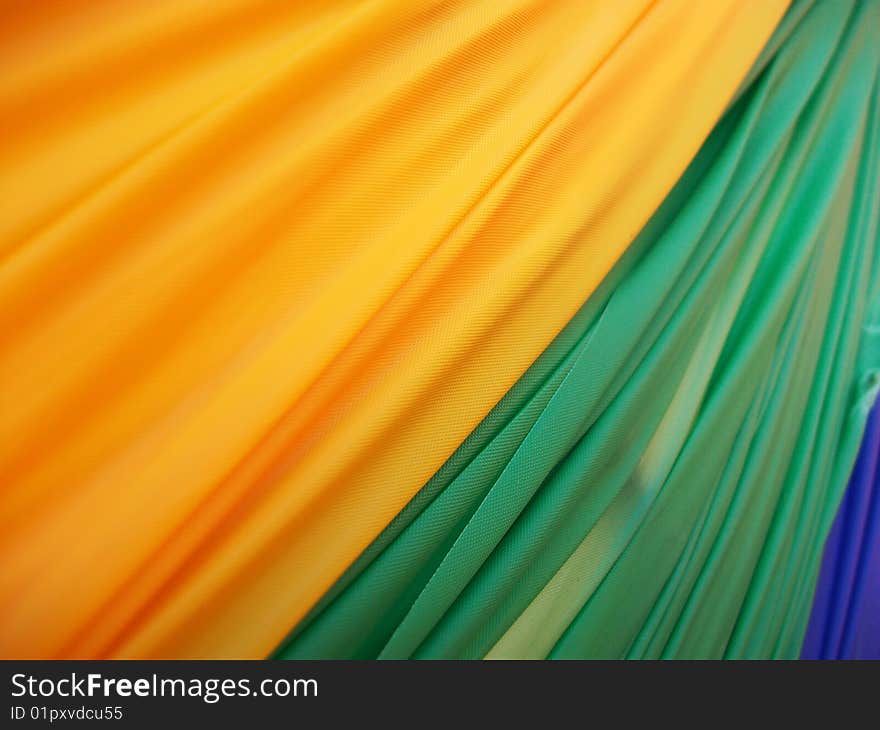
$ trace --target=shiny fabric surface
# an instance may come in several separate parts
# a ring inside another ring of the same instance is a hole
[[[794,5],[737,94],[736,100],[675,189],[580,312],[514,388],[282,646],[277,656],[388,658],[795,658],[800,653],[824,540],[843,493],[878,381],[878,240],[880,145],[880,3],[800,3]]]
[[[21,657],[257,657],[267,655],[435,473],[578,311],[671,189],[725,109],[786,8],[782,0],[655,1],[495,0],[276,3],[259,0],[48,0],[0,4],[0,413],[0,654]]]

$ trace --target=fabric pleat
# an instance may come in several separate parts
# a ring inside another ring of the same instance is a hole
[[[880,144],[880,3],[874,2],[796,2],[735,95],[734,101],[668,198],[578,313],[507,395],[297,627],[275,656],[291,658],[796,658],[801,650],[824,542],[843,492],[880,379],[880,301],[877,296]]]
[[[270,652],[440,468],[447,476],[480,439],[466,439],[569,322],[668,194],[732,98],[785,10],[784,0],[649,1],[519,0],[375,0],[287,3],[259,0],[3,2],[0,12],[0,416],[0,655],[23,657],[262,657]],[[580,430],[572,423],[539,460],[514,461],[507,473],[519,487],[510,502],[501,486],[482,511],[457,500],[429,533],[451,541],[448,560],[385,652],[406,654],[510,520]],[[576,346],[567,360],[570,378],[551,364],[538,365],[563,386],[599,365]],[[574,420],[585,425],[612,393],[599,384],[613,373],[608,361]],[[520,419],[507,432],[505,444],[548,436]],[[665,356],[673,373],[684,369],[688,344]],[[450,528],[472,516],[475,524],[457,543]],[[519,395],[525,414],[540,415],[539,401]],[[739,291],[713,315],[726,324]],[[547,408],[572,409],[542,388]],[[497,469],[508,459],[491,449],[485,458]],[[645,404],[646,423],[659,419],[658,405]],[[712,360],[720,343],[710,337],[703,356]],[[670,395],[662,384],[649,402],[659,404]],[[568,350],[583,337],[569,328]],[[481,545],[467,549],[474,529]]]
[[[854,469],[844,498],[825,546],[821,570],[801,655],[801,659],[880,659],[880,469],[880,407],[876,403],[872,410]]]

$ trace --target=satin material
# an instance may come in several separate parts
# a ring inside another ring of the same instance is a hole
[[[821,570],[801,655],[801,659],[880,659],[880,470],[880,405],[875,404],[870,416],[857,461],[844,498],[825,546]]]
[[[880,2],[795,4],[721,121],[676,188],[586,305],[492,413],[295,630],[277,657],[480,658],[796,657],[800,651],[824,540],[841,497],[878,384],[880,310],[878,306],[880,123]]]
[[[690,2],[684,0],[445,2],[390,0],[302,3],[225,0],[132,2],[60,0],[4,3],[0,28],[0,238],[0,527],[0,652],[7,657],[258,657],[269,652],[428,480],[573,316],[669,191],[715,123],[784,11],[783,0]]]

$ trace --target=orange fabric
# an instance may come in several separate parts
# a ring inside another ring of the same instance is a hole
[[[533,1],[279,3],[250,0],[121,2],[0,3],[0,195],[0,442],[0,649],[4,656],[255,657],[266,655],[444,461],[565,324],[625,249],[697,150],[786,8],[783,1]]]

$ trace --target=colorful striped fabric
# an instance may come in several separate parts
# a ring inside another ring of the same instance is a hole
[[[718,127],[679,184],[588,305],[484,425],[348,574],[336,591],[283,649],[282,656],[479,657],[795,656],[799,650],[821,538],[841,493],[873,391],[877,362],[867,302],[876,280],[878,129],[876,83],[876,7],[859,7],[848,15],[827,4],[818,6],[777,38],[778,48]]]
[[[15,2],[0,6],[0,192],[9,204],[0,211],[0,653],[8,657],[345,657],[384,658],[789,657],[800,654],[821,557],[878,386],[880,302],[877,297],[880,142],[880,1],[686,0],[453,0],[348,0],[331,3],[278,3],[251,0]]]

